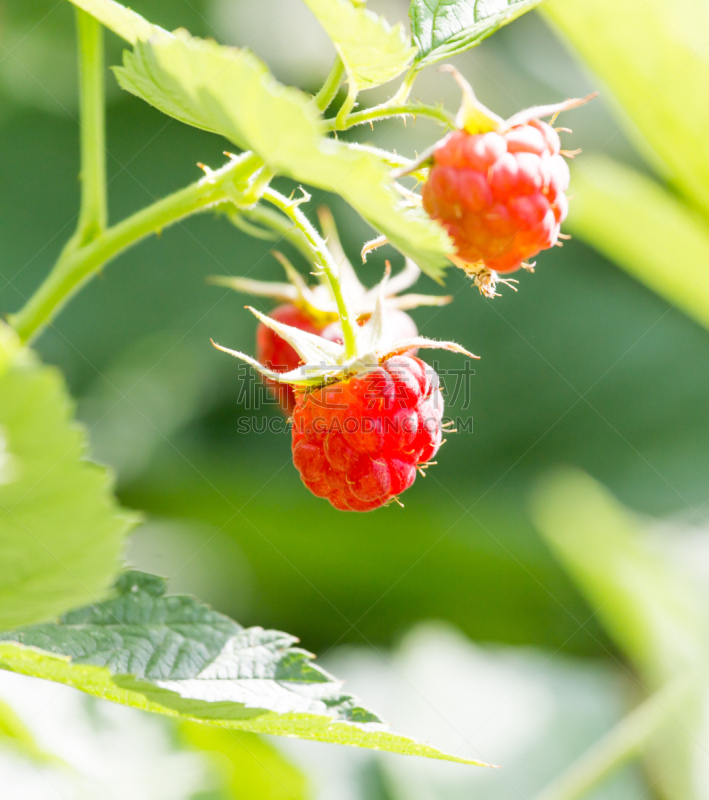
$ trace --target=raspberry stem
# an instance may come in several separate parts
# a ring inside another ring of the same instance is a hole
[[[538,795],[535,800],[577,800],[596,786],[614,770],[638,757],[659,730],[673,721],[673,715],[690,701],[695,684],[689,675],[682,675],[669,683],[634,709],[551,784]]]
[[[77,8],[76,12],[80,67],[81,163],[81,207],[75,240],[77,246],[87,243],[98,236],[107,227],[106,164],[105,133],[105,99],[103,30],[101,24],[89,14]]]
[[[327,278],[331,290],[337,306],[343,334],[345,353],[346,358],[351,358],[357,356],[355,329],[356,321],[342,292],[339,277],[339,270],[328,248],[326,243],[299,207],[301,201],[294,201],[281,194],[272,188],[267,188],[263,194],[263,198],[274,205],[290,218],[298,230],[302,232],[310,248],[310,254],[314,261],[316,266],[321,268]]]
[[[454,117],[442,107],[415,103],[385,103],[359,112],[350,113],[343,117],[339,113],[335,119],[326,120],[325,125],[328,130],[344,130],[370,122],[378,121],[398,116],[425,116],[433,119],[452,129],[455,125]]]
[[[356,85],[351,82],[348,93],[336,115],[335,130],[344,130],[347,126],[347,122],[356,103],[358,93]]]
[[[107,229],[89,243],[64,249],[48,276],[22,308],[8,319],[24,343],[28,342],[42,332],[75,293],[109,261],[142,239],[180,221],[186,217],[221,203],[232,202],[238,190],[249,191],[251,179],[263,168],[263,161],[253,153],[247,152],[233,159],[220,169],[212,172],[197,182],[155,202]]]

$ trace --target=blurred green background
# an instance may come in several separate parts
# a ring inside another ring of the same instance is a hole
[[[478,643],[532,646],[560,658],[582,657],[617,665],[622,658],[586,602],[534,529],[528,513],[529,488],[552,467],[570,465],[587,471],[627,505],[644,514],[698,523],[709,480],[709,428],[705,423],[709,390],[709,334],[576,238],[539,256],[536,274],[521,274],[518,293],[505,288],[493,302],[482,299],[458,270],[450,269],[445,289],[456,297],[452,306],[412,312],[423,335],[459,341],[478,354],[469,409],[449,407],[448,416],[473,416],[474,431],[449,437],[435,467],[406,494],[404,511],[396,506],[366,515],[343,515],[307,493],[291,463],[288,435],[243,431],[241,420],[278,412],[249,409],[235,363],[210,348],[209,337],[249,353],[254,349],[254,319],[243,310],[243,298],[205,283],[214,273],[281,277],[268,243],[249,238],[224,219],[204,215],[180,224],[123,255],[77,297],[36,345],[42,357],[66,373],[82,421],[90,428],[94,457],[117,470],[119,499],[149,517],[130,545],[130,563],[171,577],[171,589],[191,591],[244,624],[287,629],[320,656],[347,645],[375,658],[406,640],[404,660],[429,636],[451,635],[413,626],[439,620]],[[0,22],[0,310],[15,311],[46,274],[71,230],[79,200],[73,16],[68,2],[1,0]],[[303,5],[282,0],[134,0],[135,9],[160,25],[255,48],[281,79],[314,91],[327,73],[334,52]],[[108,135],[111,217],[113,221],[198,177],[197,162],[220,165],[224,141],[182,125],[118,91],[111,76]],[[526,106],[586,94],[598,85],[566,51],[539,15],[528,14],[455,61],[485,103],[505,117]],[[560,120],[574,130],[564,145],[606,155],[647,171],[603,97]],[[439,128],[421,119],[415,126],[392,122],[355,130],[359,139],[410,154],[435,142]],[[352,263],[372,231],[337,199],[315,192],[312,205],[330,204]],[[413,92],[419,99],[456,108],[458,92],[450,77],[428,70]],[[364,282],[374,285],[392,251],[375,253],[359,271]],[[393,21],[406,18],[406,4],[392,0],[370,4]],[[374,766],[366,798],[392,797]],[[636,797],[642,792],[628,775],[626,788],[604,797]],[[458,796],[451,788],[419,795],[398,788],[393,796]],[[435,355],[442,369],[459,367],[456,356]],[[116,64],[121,45],[111,36],[108,57]],[[435,293],[437,286],[423,278],[416,290]],[[367,696],[352,667],[352,688]],[[310,759],[325,751],[310,745]]]

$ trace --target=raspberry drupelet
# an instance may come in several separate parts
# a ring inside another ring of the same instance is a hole
[[[419,358],[404,355],[388,358],[376,368],[345,380],[298,394],[293,416],[292,443],[293,460],[306,487],[317,496],[325,498],[337,509],[345,511],[369,511],[388,504],[413,484],[418,470],[422,471],[437,452],[442,440],[443,399],[436,373]]]

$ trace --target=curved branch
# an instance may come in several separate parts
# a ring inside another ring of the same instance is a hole
[[[10,316],[8,321],[15,329],[23,342],[27,342],[41,332],[89,279],[99,271],[102,266],[145,237],[220,202],[233,201],[235,192],[241,190],[247,193],[250,188],[248,181],[263,165],[261,159],[251,153],[247,153],[197,182],[154,203],[106,230],[89,243],[77,249],[65,250],[44,282],[18,313]]]

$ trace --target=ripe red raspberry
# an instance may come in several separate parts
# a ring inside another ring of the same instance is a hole
[[[379,367],[342,381],[298,394],[293,416],[292,447],[294,463],[305,485],[317,496],[325,498],[338,510],[369,511],[387,504],[413,484],[417,469],[423,469],[441,446],[443,401],[436,373],[417,357],[393,356],[382,362]]]
[[[285,373],[297,368],[302,361],[297,352],[274,331],[261,322],[257,325],[256,340],[257,359],[272,371]],[[328,324],[327,320],[323,321],[318,320],[303,310],[292,304],[282,304],[272,310],[269,316],[277,321],[306,332],[319,335]],[[295,406],[295,397],[293,387],[264,377],[266,382],[285,414],[290,416]]]
[[[446,137],[434,150],[432,167],[422,192],[424,208],[430,216],[443,224],[456,246],[458,259],[472,266],[507,273],[517,270],[527,260],[556,243],[562,222],[567,215],[568,205],[565,193],[569,183],[569,169],[560,151],[559,134],[547,123],[535,119],[505,130],[471,134],[459,129]]]

